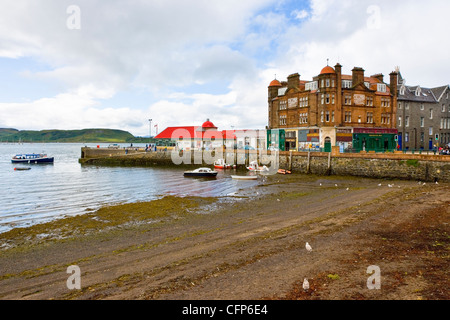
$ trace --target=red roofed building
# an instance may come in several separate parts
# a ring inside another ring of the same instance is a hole
[[[235,143],[236,137],[234,130],[228,130],[220,131],[209,119],[200,126],[191,126],[169,127],[156,136],[155,139],[164,140],[169,140],[175,143],[179,149],[186,150],[196,150],[204,148],[207,149],[223,147],[224,145],[228,148],[233,148]]]
[[[200,127],[192,126],[188,126],[184,127],[169,127],[167,128],[156,136],[155,139],[164,139],[177,140],[179,139],[181,135],[185,134],[185,136],[195,137],[197,128],[199,128]]]

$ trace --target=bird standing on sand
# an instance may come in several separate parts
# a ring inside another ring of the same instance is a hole
[[[307,241],[305,247],[308,252],[311,252],[312,250],[312,248],[308,242]]]
[[[303,283],[303,287],[304,291],[308,291],[310,287],[309,284],[308,280],[305,278]]]

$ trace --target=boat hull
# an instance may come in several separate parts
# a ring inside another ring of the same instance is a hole
[[[266,172],[270,171],[267,169],[260,169],[246,168],[251,172],[257,172],[259,173]]]
[[[215,165],[214,168],[219,169],[229,169],[236,168],[235,164],[234,166],[228,165],[223,166],[225,165]]]
[[[32,169],[29,167],[17,167],[13,169],[16,171],[27,171]]]
[[[27,159],[12,159],[11,162],[14,163],[23,163],[30,164],[47,163],[52,163],[54,162],[54,158],[52,157],[50,158],[45,158]]]
[[[215,165],[214,168],[217,169],[229,169],[232,167],[230,166],[225,166],[219,165]]]
[[[231,175],[232,179],[241,180],[256,180],[259,178],[256,176],[237,176]]]
[[[216,177],[218,173],[216,172],[209,173],[203,172],[185,172],[184,175],[186,177]]]

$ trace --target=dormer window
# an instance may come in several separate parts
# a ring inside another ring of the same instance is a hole
[[[402,85],[402,87],[400,89],[400,95],[405,95],[405,91],[406,89],[404,85]]]
[[[311,91],[319,89],[318,88],[318,83],[317,81],[313,81],[313,82],[306,83],[305,88],[306,91],[311,90]]]
[[[342,80],[342,88],[351,88],[352,86],[352,81],[348,80]]]
[[[377,91],[380,92],[387,92],[386,84],[377,84]]]
[[[421,88],[419,87],[418,86],[415,92],[415,95],[418,96],[422,95],[421,94]]]

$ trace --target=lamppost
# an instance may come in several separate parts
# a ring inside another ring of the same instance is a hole
[[[152,135],[151,129],[151,125],[152,119],[149,119],[149,135],[150,133],[149,138],[150,143],[151,141],[151,133]]]

